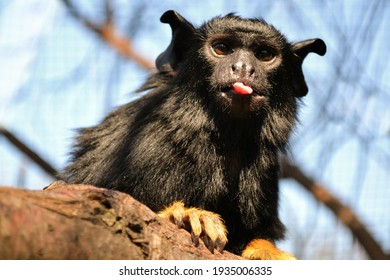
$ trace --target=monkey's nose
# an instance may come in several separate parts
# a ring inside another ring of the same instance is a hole
[[[240,61],[239,61],[234,64],[233,64],[231,68],[232,70],[232,74],[241,78],[250,77],[254,74],[255,70],[253,66],[251,64]]]

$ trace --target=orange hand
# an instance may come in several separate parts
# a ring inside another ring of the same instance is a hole
[[[180,201],[177,201],[157,214],[160,216],[168,219],[180,228],[183,228],[190,232],[192,237],[193,242],[197,245],[199,244],[199,238],[203,241],[208,249],[212,252],[216,249],[221,252],[228,241],[226,235],[227,231],[220,216],[218,214],[198,208],[188,208],[184,207],[184,203]]]

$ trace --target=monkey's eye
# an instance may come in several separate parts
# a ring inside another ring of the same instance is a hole
[[[227,44],[223,42],[216,42],[212,44],[211,48],[213,52],[216,56],[225,56],[232,53],[233,51],[233,49]]]
[[[270,48],[262,48],[256,53],[256,57],[260,60],[265,62],[269,62],[271,61],[275,58],[276,54],[274,50]]]

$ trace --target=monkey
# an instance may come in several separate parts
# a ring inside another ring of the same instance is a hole
[[[224,249],[249,259],[295,259],[293,255],[277,248],[275,244],[284,237],[286,230],[278,215],[278,186],[279,168],[278,155],[286,150],[289,138],[297,122],[300,100],[308,91],[301,65],[308,53],[325,54],[326,46],[323,40],[317,38],[291,43],[276,28],[260,18],[250,19],[240,17],[233,13],[214,17],[197,28],[176,11],[168,10],[160,17],[161,22],[169,24],[172,31],[171,43],[156,59],[156,72],[151,74],[139,91],[146,93],[136,100],[116,108],[96,126],[82,129],[76,137],[69,165],[63,170],[63,175],[69,183],[83,183],[121,191],[129,194],[166,218],[189,231],[195,244],[199,244],[199,238],[211,251]]]

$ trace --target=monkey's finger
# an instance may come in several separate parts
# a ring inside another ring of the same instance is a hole
[[[222,219],[218,214],[214,213],[210,213],[209,217],[210,219],[209,223],[213,225],[212,230],[213,230],[213,234],[209,234],[212,240],[213,240],[214,246],[220,252],[222,252],[227,242],[227,231]],[[207,231],[210,232],[210,230]]]
[[[214,222],[218,237],[216,241],[215,240],[215,245],[216,249],[220,252],[222,252],[224,248],[227,243],[227,232],[226,228],[223,223],[221,218],[219,217],[214,217]]]
[[[191,233],[193,237],[193,240],[198,241],[199,238],[202,233],[202,226],[199,217],[198,210],[194,208],[188,208],[185,214],[188,218],[188,220],[190,224],[191,229]]]
[[[180,228],[182,228],[184,223],[185,215],[185,210],[184,203],[181,201],[177,201],[163,210],[158,213],[159,216],[165,218],[169,220]]]
[[[200,216],[203,228],[205,244],[211,252],[213,252],[216,245],[216,242],[218,238],[218,231],[212,217],[213,214],[209,213],[202,213],[201,216]]]
[[[217,240],[218,236],[218,231],[214,220],[211,215],[212,214],[203,213],[200,217],[202,222],[204,233],[209,237],[212,242],[214,242]]]

